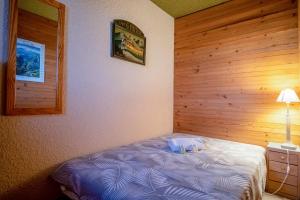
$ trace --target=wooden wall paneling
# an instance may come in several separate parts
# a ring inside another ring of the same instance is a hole
[[[297,1],[283,0],[267,0],[263,1],[249,0],[232,0],[232,1],[175,20],[175,59],[174,82],[174,132],[185,132],[260,145],[265,146],[268,141],[283,141],[285,136],[285,105],[275,101],[281,89],[285,87],[293,87],[300,93],[299,70],[299,38]],[[292,108],[292,130],[294,143],[300,144],[300,115],[299,106],[295,104]]]
[[[286,0],[263,0],[265,1],[257,0],[242,0],[238,1],[234,0],[214,7],[201,11],[195,13],[187,16],[176,19],[175,25],[175,29],[178,30],[175,34],[179,36],[182,35],[186,35],[190,36],[205,31],[210,30],[221,27],[226,27],[226,25],[234,24],[251,19],[262,17],[267,15],[296,7],[296,1]]]
[[[185,37],[188,35],[184,35],[184,37],[179,37],[177,32],[175,33],[178,37],[175,38],[175,43],[177,49],[181,47],[188,46],[190,50],[194,47],[204,46],[208,43],[209,44],[213,44],[220,43],[223,41],[213,40],[210,38],[219,39],[232,41],[236,41],[235,38],[232,38],[232,35],[234,35],[238,38],[250,37],[259,34],[256,32],[260,31],[264,33],[264,34],[268,33],[272,30],[274,31],[285,30],[286,27],[297,27],[297,16],[296,18],[297,11],[296,9],[292,9],[272,14],[266,16],[245,21],[242,23],[226,25],[227,26],[216,28],[211,30],[201,31],[195,34],[189,35],[189,37]],[[295,16],[294,21],[287,17],[291,15]],[[176,21],[175,24],[176,27]]]

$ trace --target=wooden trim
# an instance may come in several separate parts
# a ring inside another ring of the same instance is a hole
[[[65,13],[65,7],[64,5],[59,3],[58,12],[59,10],[58,21],[58,35],[59,33],[58,42],[58,71],[57,78],[58,82],[57,93],[57,97],[56,101],[57,105],[56,104],[57,110],[58,112],[63,113],[64,111],[64,65],[64,41]]]
[[[58,33],[57,31],[58,38],[57,49],[58,47],[57,62],[57,72],[56,76],[57,82],[56,91],[57,89],[56,102],[56,106],[52,108],[16,108],[16,51],[17,28],[18,22],[18,0],[10,0],[10,15],[9,38],[9,53],[7,71],[7,79],[6,88],[7,92],[6,103],[6,115],[29,115],[52,114],[62,114],[64,111],[64,40],[65,18],[65,5],[55,0],[39,0],[58,9]]]
[[[16,71],[16,47],[17,31],[18,13],[17,8],[18,10],[17,4],[17,0],[10,0],[9,5],[9,12],[10,10],[9,17],[9,49],[8,54],[9,52],[7,70],[6,89],[7,93],[6,104],[6,114],[10,114],[14,112],[15,104],[15,91],[16,75],[15,77]]]

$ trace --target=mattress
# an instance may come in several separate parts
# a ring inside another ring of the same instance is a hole
[[[184,199],[195,200],[211,200],[220,199],[227,200],[242,199],[257,200],[262,199],[262,194],[265,188],[266,176],[266,170],[265,149],[259,146],[203,137],[184,134],[173,134],[170,136],[165,136],[135,143],[73,159],[65,162],[52,174],[53,179],[65,187],[64,191],[76,196],[79,200],[160,200],[164,199],[169,200],[180,200]],[[173,153],[169,149],[167,142],[168,137],[195,137],[202,138],[205,142],[205,148],[198,152],[182,154]]]

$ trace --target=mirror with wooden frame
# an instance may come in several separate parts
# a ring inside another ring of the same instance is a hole
[[[62,114],[64,109],[63,103],[64,89],[63,81],[64,63],[64,34],[65,12],[65,6],[55,0],[10,0],[10,16],[9,39],[9,56],[7,70],[7,82],[6,115],[23,115],[46,114]]]

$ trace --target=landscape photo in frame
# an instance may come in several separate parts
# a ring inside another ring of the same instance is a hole
[[[45,61],[45,46],[46,45],[35,42],[19,38],[17,38],[16,55],[16,80],[22,81],[43,82],[44,82],[45,70],[45,65],[44,67]]]

